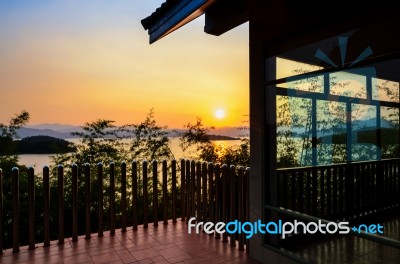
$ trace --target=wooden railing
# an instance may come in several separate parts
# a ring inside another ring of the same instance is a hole
[[[182,221],[187,221],[192,217],[196,217],[197,221],[226,222],[236,219],[243,222],[248,218],[248,184],[249,170],[241,167],[222,165],[223,166],[186,160],[181,160],[180,165],[174,160],[169,164],[164,160],[161,165],[156,161],[152,161],[151,166],[144,160],[140,165],[135,161],[130,164],[131,172],[127,174],[127,164],[123,162],[117,169],[114,163],[109,164],[105,173],[105,166],[100,162],[95,170],[88,163],[79,169],[77,164],[65,169],[61,164],[56,168],[56,172],[53,176],[47,165],[43,169],[42,176],[35,176],[34,168],[30,167],[27,172],[28,182],[28,190],[20,190],[20,181],[25,175],[20,173],[18,168],[13,168],[11,185],[4,189],[2,172],[0,169],[0,201],[5,201],[3,189],[11,190],[12,204],[11,213],[5,214],[3,204],[0,202],[0,247],[1,253],[5,245],[3,224],[7,222],[12,226],[11,239],[13,252],[20,252],[20,239],[28,241],[29,249],[35,249],[35,243],[43,241],[46,248],[51,245],[52,233],[57,232],[58,244],[63,244],[65,240],[65,229],[71,230],[70,235],[73,241],[77,241],[79,235],[85,234],[85,239],[90,239],[93,234],[93,230],[97,228],[97,236],[102,237],[105,229],[104,202],[108,201],[109,225],[110,235],[114,235],[117,227],[121,227],[121,232],[127,232],[127,222],[131,224],[133,230],[138,230],[138,224],[143,224],[143,228],[148,228],[150,220],[156,228],[161,220],[166,226],[170,218],[175,224],[179,215]],[[35,206],[38,193],[35,194],[35,182],[40,178],[42,182],[41,197],[43,201],[42,212],[36,212]],[[230,236],[230,245],[235,246],[237,241],[239,250],[245,249],[245,239],[244,234]],[[20,195],[26,192],[29,206],[27,215],[23,215],[20,211]],[[29,232],[25,233],[20,232],[21,218],[27,219]],[[51,199],[56,199],[58,208],[57,215],[51,215]],[[91,193],[93,186],[97,188],[98,196],[95,202]],[[51,187],[57,188],[57,197],[50,197]],[[71,212],[66,214],[66,198],[71,201],[71,205],[67,205]],[[84,222],[84,230],[79,230],[78,223]],[[228,236],[223,234],[222,241],[227,242]],[[93,215],[97,215],[97,222],[93,222]],[[220,239],[219,234],[215,234],[215,239]],[[4,219],[7,214],[12,219]],[[51,226],[59,226],[55,231]],[[127,195],[131,196],[129,205]],[[50,184],[56,180],[56,186]],[[67,189],[66,180],[71,189]],[[58,225],[53,222],[58,218]],[[106,185],[105,176],[109,180]],[[148,214],[152,208],[152,215]],[[153,186],[148,186],[151,181]]]
[[[279,184],[279,206],[285,208],[326,219],[333,220],[350,219],[354,219],[400,206],[400,159],[389,159],[388,160],[361,162],[323,166],[283,169],[279,169],[277,173]]]

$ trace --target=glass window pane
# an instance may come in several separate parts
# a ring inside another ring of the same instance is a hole
[[[277,156],[278,168],[294,167],[311,165],[312,159],[312,144],[311,140],[312,136],[311,131],[311,105],[312,101],[309,99],[299,98],[284,96],[277,96]]]
[[[311,77],[307,77],[300,79],[297,78],[292,81],[290,81],[290,77],[288,82],[280,84],[279,85],[280,88],[285,88],[300,91],[319,93],[323,93],[324,85],[324,80],[323,76],[309,76]]]
[[[372,98],[375,100],[385,101],[392,102],[399,102],[399,82],[397,82],[381,79],[376,78],[372,78]]]
[[[397,158],[400,156],[399,143],[399,109],[392,107],[381,107],[381,140],[382,158]]]
[[[298,75],[315,71],[323,69],[322,67],[310,64],[297,61],[293,60],[276,57],[276,79],[286,78],[292,76]]]
[[[356,98],[367,98],[366,94],[366,77],[362,75],[342,71],[330,74],[330,94],[335,95],[351,97]]]
[[[351,104],[351,110],[352,108],[351,116],[352,120],[351,127],[352,132],[351,151],[351,161],[359,161],[376,160],[380,159],[381,154],[379,149],[377,145],[377,127],[376,106],[356,104]]]
[[[346,104],[344,103],[332,101],[324,101],[318,100],[317,104],[317,161],[318,165],[326,165],[346,162]]]

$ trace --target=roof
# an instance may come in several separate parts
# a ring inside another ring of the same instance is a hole
[[[177,5],[178,2],[181,2],[181,0],[167,0],[149,16],[141,20],[141,22],[145,30],[148,30],[151,25],[157,20],[165,14],[176,5]]]
[[[194,19],[203,14],[206,8],[212,4],[215,0],[167,0],[149,16],[143,19],[141,22],[146,31],[147,29],[150,36],[150,43],[154,42],[177,29]]]

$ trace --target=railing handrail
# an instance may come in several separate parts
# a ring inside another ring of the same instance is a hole
[[[375,160],[363,161],[351,161],[344,163],[338,163],[326,165],[306,166],[296,167],[282,168],[278,168],[277,171],[300,171],[314,169],[325,169],[337,167],[341,167],[351,165],[371,164],[376,163],[391,161],[396,161],[400,160],[400,158],[392,158],[388,159]]]

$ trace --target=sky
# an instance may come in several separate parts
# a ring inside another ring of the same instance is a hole
[[[204,33],[204,17],[200,17],[152,45],[148,41],[148,35],[139,22],[162,4],[164,0],[133,1],[129,0],[68,0],[0,0],[0,123],[7,123],[10,118],[24,109],[31,114],[30,124],[54,123],[80,125],[100,118],[114,120],[118,125],[141,122],[153,107],[158,124],[174,128],[180,128],[200,117],[206,125],[223,126],[240,126],[246,121],[249,109],[248,98],[248,24],[242,25],[218,37]]]

